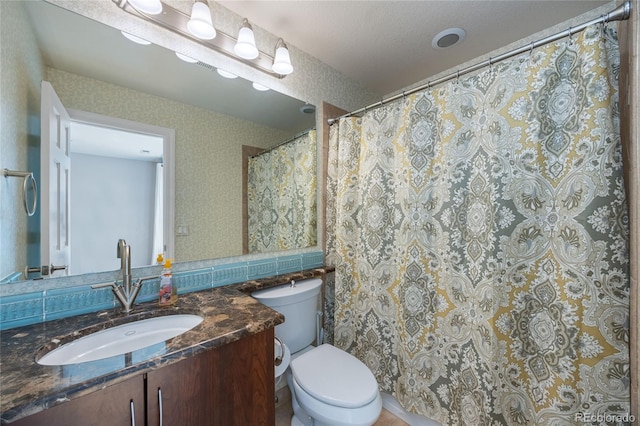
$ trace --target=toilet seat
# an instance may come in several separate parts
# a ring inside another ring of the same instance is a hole
[[[379,417],[382,410],[382,399],[379,391],[372,401],[363,406],[354,408],[347,408],[335,406],[321,401],[313,397],[304,391],[291,374],[289,384],[293,389],[292,394],[295,394],[295,398],[306,413],[314,419],[313,424],[321,425],[340,426],[358,426],[373,425]],[[292,419],[292,425],[294,425],[294,420]],[[300,424],[307,424],[303,422]]]
[[[372,373],[364,363],[346,352],[327,344],[323,344],[291,361],[290,367],[296,384],[312,397],[322,402],[336,407],[349,408],[355,408],[362,407],[372,402],[379,395],[377,383]]]

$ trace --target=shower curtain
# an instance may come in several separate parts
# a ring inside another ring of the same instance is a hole
[[[316,130],[311,130],[291,141],[249,159],[248,164],[247,195],[248,225],[248,245],[250,253],[271,252],[313,246],[317,244],[316,169]]]
[[[614,423],[629,412],[629,323],[628,218],[622,175],[618,101],[619,55],[615,29],[592,26],[579,35],[536,49],[529,54],[496,64],[482,73],[414,94],[365,113],[362,118],[344,118],[330,129],[327,217],[327,262],[336,267],[334,344],[362,359],[375,374],[381,390],[393,394],[408,411],[419,413],[447,425],[570,425],[598,419]]]

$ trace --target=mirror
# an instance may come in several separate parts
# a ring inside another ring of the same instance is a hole
[[[2,57],[3,98],[7,87],[21,87],[20,67],[33,67],[40,80],[48,80],[68,109],[171,129],[175,132],[175,262],[182,262],[243,255],[243,199],[247,196],[243,183],[243,165],[247,160],[242,146],[268,150],[315,127],[315,107],[274,91],[256,91],[250,82],[240,78],[230,79],[221,77],[214,68],[202,62],[190,63],[179,60],[175,53],[156,45],[142,46],[127,40],[118,30],[43,1],[3,2],[0,26],[3,30],[3,43],[11,37],[33,43],[36,47],[16,44],[9,58]],[[3,228],[18,229],[15,236],[2,239],[2,253],[16,253],[15,261],[3,260],[0,264],[0,280],[22,270],[28,261],[18,255],[39,244],[38,226],[31,225],[19,210],[21,200],[15,197],[13,183],[3,182],[8,189],[3,197]],[[28,141],[5,158],[15,155],[20,163],[31,168],[39,147],[39,94],[29,93],[28,106],[10,104],[3,108],[3,125],[14,114],[27,110]],[[109,270],[119,269],[114,240],[95,244],[106,245],[111,256]],[[16,210],[11,215],[4,213],[9,209]],[[37,85],[30,81],[30,92]]]

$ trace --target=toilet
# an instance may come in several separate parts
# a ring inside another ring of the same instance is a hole
[[[281,342],[275,342],[278,349],[276,353],[284,354],[282,361],[276,368],[276,376],[284,371],[291,394],[294,413],[291,422],[291,426],[321,426],[325,425],[340,426],[369,426],[375,423],[382,410],[382,399],[374,376],[367,366],[355,357],[329,344],[311,345],[315,341],[321,342],[320,326],[319,297],[322,283],[321,279],[307,279],[252,293],[253,297],[262,303],[282,313],[285,317],[285,322],[275,327],[275,333]]]

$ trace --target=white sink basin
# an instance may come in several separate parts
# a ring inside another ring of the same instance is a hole
[[[140,320],[96,332],[65,344],[49,352],[39,359],[37,363],[43,365],[66,365],[98,360],[138,350],[167,340],[190,330],[202,322],[203,318],[196,315],[183,314],[181,315],[171,315]]]

